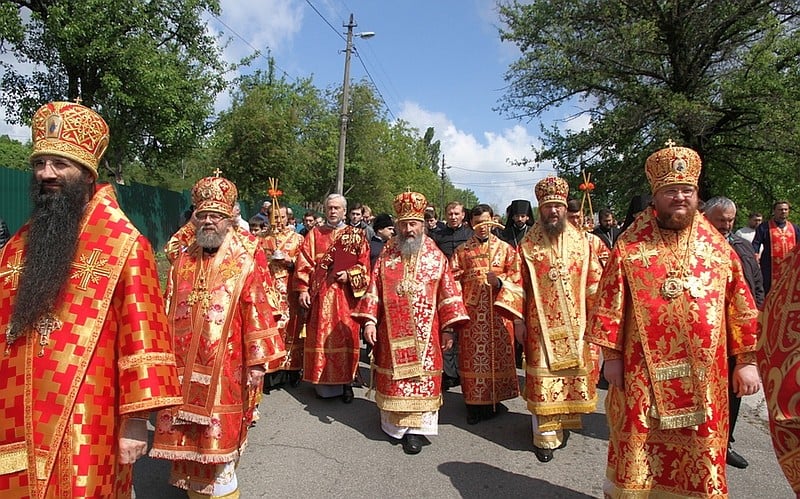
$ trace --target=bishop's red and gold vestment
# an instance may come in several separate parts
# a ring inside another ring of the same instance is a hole
[[[606,399],[606,410],[610,431],[606,491],[608,497],[645,497],[652,493],[692,497],[727,497],[726,458],[729,425],[728,384],[728,356],[736,356],[737,363],[753,363],[755,359],[757,310],[743,274],[741,262],[733,249],[702,215],[696,214],[690,227],[677,232],[658,228],[653,208],[649,207],[617,240],[601,282],[588,339],[602,347],[606,360],[623,359],[624,389],[611,386]]]
[[[519,257],[515,249],[491,233],[486,241],[482,241],[474,235],[455,250],[452,261],[453,277],[461,283],[462,296],[471,321],[458,331],[458,368],[462,392],[466,405],[489,405],[517,397],[519,393],[514,351],[513,318],[523,319],[523,296]],[[489,286],[486,275],[490,270],[502,281],[502,287],[498,289]]]
[[[543,229],[541,223],[536,222],[519,246],[525,295],[526,340],[525,345],[526,372],[525,393],[528,408],[537,418],[539,430],[543,432],[581,427],[580,415],[593,412],[597,403],[596,389],[592,374],[594,367],[590,357],[589,346],[584,337],[587,315],[602,272],[600,264],[583,232],[568,223],[554,244]],[[546,440],[533,443],[541,448],[556,448],[561,442]]]
[[[377,323],[377,340],[374,347],[373,387],[376,391],[376,402],[379,409],[393,415],[391,422],[395,426],[421,427],[421,413],[436,411],[442,406],[441,387],[442,355],[440,330],[462,325],[469,319],[447,259],[430,238],[423,236],[422,246],[416,255],[403,258],[397,244],[397,238],[389,239],[373,269],[369,289],[356,308],[353,316],[362,321],[372,320]]]
[[[368,270],[370,266],[368,242],[363,229],[345,225],[334,228],[327,225],[312,228],[306,236],[296,260],[294,279],[294,289],[298,292],[308,291],[311,298],[311,308],[308,315],[304,353],[303,379],[315,384],[330,385],[351,384],[357,368],[360,349],[360,325],[350,316],[358,300],[366,291],[369,279]],[[349,282],[345,284],[337,283],[335,275],[343,270],[349,274]]]
[[[761,320],[761,334],[758,345],[757,356],[767,404],[773,446],[781,467],[793,490],[800,495],[800,396],[800,293],[800,247],[796,247],[789,253],[786,263],[786,270],[775,283],[767,297]]]
[[[302,324],[301,314],[303,313],[298,301],[298,294],[291,287],[296,257],[305,238],[287,226],[286,230],[270,234],[260,239],[269,265],[269,271],[273,279],[273,283],[279,299],[277,308],[280,315],[277,325],[284,343],[287,354],[284,358],[270,362],[267,371],[272,372],[281,370],[300,371],[303,367],[303,358],[304,338],[301,338]],[[273,258],[280,255],[284,258]]]
[[[175,461],[169,482],[173,485],[205,494],[212,491],[216,464],[236,461],[247,442],[247,431],[261,386],[249,386],[248,381],[249,367],[266,367],[267,363],[285,356],[283,343],[274,321],[267,295],[271,279],[265,271],[268,264],[255,236],[232,227],[217,251],[211,255],[193,242],[176,259],[171,267],[167,285],[168,318],[173,331],[183,405],[159,412],[151,456]]]
[[[145,417],[152,410],[181,403],[178,377],[153,253],[149,244],[121,211],[111,185],[99,186],[85,210],[71,275],[51,318],[59,324],[47,337],[41,330],[29,332],[8,345],[4,334],[0,339],[0,495],[4,498],[32,497],[36,498],[131,497],[131,465],[121,465],[117,459],[121,420],[130,416]],[[29,226],[25,224],[0,252],[0,330],[6,332],[16,299],[19,276],[25,264]]]

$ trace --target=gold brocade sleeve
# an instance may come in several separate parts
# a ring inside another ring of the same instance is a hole
[[[176,364],[154,257],[149,244],[143,236],[139,236],[121,273],[112,303],[118,329],[118,356],[120,396],[120,414],[139,413],[182,403],[181,393]]]
[[[731,278],[728,284],[726,292],[728,348],[729,355],[739,356],[749,352],[755,352],[757,343],[758,319],[758,311],[753,297],[746,282],[741,261],[735,251],[731,247]],[[747,363],[755,363],[755,358],[750,356]]]
[[[312,275],[316,263],[315,246],[315,242],[318,235],[318,228],[313,228],[307,235],[304,240],[297,255],[295,262],[295,271],[292,278],[292,284],[291,289],[298,292],[310,292],[311,273]]]
[[[503,267],[503,272],[497,275],[503,284],[497,296],[494,305],[505,311],[514,318],[520,319],[524,318],[524,289],[522,283],[521,261],[518,253],[508,244],[498,240],[498,244],[503,243],[502,250],[504,252]]]
[[[624,348],[623,321],[627,297],[627,286],[623,271],[622,258],[619,247],[615,246],[597,287],[587,325],[586,340],[590,342],[615,351],[622,352]]]

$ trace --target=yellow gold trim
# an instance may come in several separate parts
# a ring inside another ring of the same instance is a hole
[[[48,466],[47,465],[48,455],[36,455],[36,471],[37,479],[42,480],[46,480],[50,478],[50,474],[47,470]]]
[[[0,475],[9,474],[27,469],[27,452],[24,441],[7,445],[0,446]]]
[[[121,370],[125,370],[141,366],[160,365],[176,365],[175,355],[173,353],[163,352],[149,352],[149,353],[129,355],[123,357],[118,361],[118,365]]]
[[[677,378],[688,377],[692,371],[692,367],[690,363],[683,363],[675,365],[654,368],[652,377],[654,381],[664,381]]]
[[[683,428],[702,424],[706,421],[705,412],[701,410],[685,414],[661,417],[659,421],[659,428],[663,430],[666,429],[670,429]]]

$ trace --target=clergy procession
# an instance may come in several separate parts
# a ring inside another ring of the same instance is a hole
[[[110,140],[105,118],[76,102],[51,102],[37,110],[32,125],[30,220],[0,249],[0,325],[4,331],[0,364],[0,494],[5,498],[132,497],[134,462],[145,456],[168,465],[167,483],[193,497],[242,497],[239,467],[270,451],[269,445],[247,446],[252,433],[266,427],[280,433],[284,421],[270,417],[275,391],[311,390],[323,412],[364,411],[398,470],[420,461],[440,443],[440,425],[457,424],[441,415],[445,399],[467,428],[490,428],[509,420],[516,399],[526,408],[525,441],[515,443],[546,474],[582,451],[574,436],[603,408],[607,455],[581,458],[602,460],[606,475],[596,490],[606,498],[663,497],[729,497],[728,474],[749,464],[731,443],[742,398],[764,390],[772,445],[786,479],[800,498],[800,403],[797,396],[800,365],[800,229],[789,221],[790,203],[776,199],[773,218],[734,234],[735,204],[727,198],[699,199],[698,182],[703,165],[699,153],[669,141],[642,165],[650,186],[622,228],[611,210],[600,209],[597,220],[571,192],[567,179],[549,175],[536,183],[530,199],[510,200],[504,223],[487,203],[468,208],[456,200],[445,207],[446,223],[436,221],[436,208],[412,186],[394,197],[393,212],[372,215],[337,193],[325,198],[321,224],[310,211],[297,231],[274,178],[262,211],[247,224],[238,224],[238,188],[219,171],[195,181],[191,216],[163,248],[170,265],[162,288],[152,247],[121,210],[112,186],[98,182],[97,169]],[[363,480],[380,480],[381,472],[359,470]],[[324,413],[318,425],[331,424]]]

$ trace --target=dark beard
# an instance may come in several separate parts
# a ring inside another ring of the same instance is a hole
[[[53,312],[71,274],[71,268],[77,248],[80,228],[86,202],[90,198],[94,184],[87,184],[81,179],[60,182],[61,190],[53,192],[42,191],[42,185],[32,178],[29,195],[34,207],[30,220],[25,263],[20,278],[15,307],[10,321],[12,337],[25,334],[32,329],[37,321]]]
[[[547,222],[543,221],[542,226],[545,233],[549,236],[554,237],[560,235],[565,230],[566,224],[566,218],[559,218],[558,222]]]
[[[657,214],[657,219],[658,225],[662,228],[672,230],[681,230],[689,227],[692,223],[696,210],[694,207],[690,207],[686,214],[677,214],[667,215],[660,213]]]
[[[398,247],[403,257],[409,257],[417,253],[421,246],[422,242],[422,238],[408,238],[400,237],[398,240]]]

